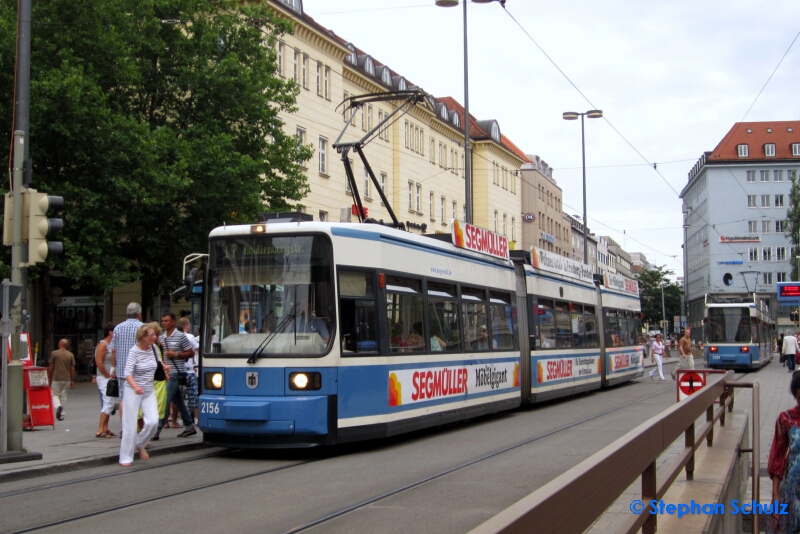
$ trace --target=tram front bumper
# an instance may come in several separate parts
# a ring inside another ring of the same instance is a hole
[[[328,396],[252,397],[201,395],[199,400],[200,410],[200,418],[199,425],[202,432],[206,433],[277,436],[304,435],[324,435],[328,433]]]

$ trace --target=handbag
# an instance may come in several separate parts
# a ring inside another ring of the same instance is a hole
[[[119,397],[119,383],[117,378],[112,378],[108,380],[106,390],[106,397]]]
[[[157,367],[154,374],[154,381],[166,381],[167,377],[163,366],[157,354],[154,346],[151,346],[157,363]]]
[[[185,387],[189,385],[188,380],[186,373],[181,372],[174,359],[170,359],[173,363],[173,365],[176,370],[178,374],[178,384],[179,386],[183,386]]]

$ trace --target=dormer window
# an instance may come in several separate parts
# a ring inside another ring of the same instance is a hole
[[[388,67],[384,67],[382,71],[381,78],[382,82],[386,85],[391,86],[392,84],[391,75],[390,71]]]
[[[491,129],[491,136],[495,141],[500,142],[501,135],[499,127],[499,125],[497,122],[493,122]]]
[[[791,145],[792,149],[792,155],[795,156],[800,156],[800,143],[794,143]]]
[[[746,144],[739,144],[741,145],[737,145],[737,147],[738,157],[742,158],[746,158],[749,156],[749,152],[748,145]]]
[[[445,105],[441,103],[440,107],[440,111],[439,114],[442,119],[446,121],[448,120],[448,111]]]
[[[374,63],[371,57],[367,56],[364,62],[364,70],[369,74],[372,76],[375,76],[375,68]]]
[[[436,107],[436,103],[435,99],[432,95],[428,95],[430,96],[428,97],[430,105],[435,109]]]
[[[454,111],[450,113],[452,113],[452,117],[451,121],[454,126],[456,127],[460,127],[460,120],[459,116],[457,112]]]
[[[356,65],[358,60],[354,45],[353,45],[349,43],[345,46],[351,51],[351,54],[346,57],[346,58],[350,63]]]
[[[775,151],[775,144],[773,143],[769,143],[764,145],[765,156],[768,157],[775,157],[776,152]]]
[[[302,14],[302,0],[282,0],[283,3],[299,14]]]
[[[397,90],[402,91],[407,90],[407,83],[404,77],[400,76],[397,76],[392,79],[393,83],[393,87]]]

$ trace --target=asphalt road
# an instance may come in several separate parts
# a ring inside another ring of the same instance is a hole
[[[463,534],[674,403],[675,382],[650,381],[646,378],[611,389],[401,437],[327,450],[279,452],[230,451],[210,449],[157,457],[127,469],[114,465],[0,484],[0,532],[38,531],[45,532],[223,532],[283,533],[293,531],[334,533],[373,532],[406,534],[409,530]]]

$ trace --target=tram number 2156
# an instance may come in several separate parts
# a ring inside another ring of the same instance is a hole
[[[206,414],[219,414],[220,410],[219,403],[217,402],[201,402],[201,413]]]

